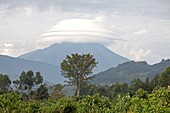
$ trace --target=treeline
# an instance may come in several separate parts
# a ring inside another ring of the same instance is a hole
[[[47,85],[44,83],[43,82],[43,77],[40,72],[36,72],[34,75],[34,72],[31,70],[26,72],[24,71],[23,71],[17,80],[11,81],[8,75],[0,74],[0,94],[11,92],[15,92],[19,94],[22,94],[23,99],[26,100],[32,100],[47,99],[49,96]]]
[[[2,95],[0,95],[0,109],[1,113],[128,113],[169,113],[170,111],[170,90],[165,88],[160,88],[156,90],[155,90],[150,94],[149,94],[145,91],[141,89],[138,90],[135,95],[131,97],[127,93],[127,95],[122,97],[120,96],[113,102],[110,98],[103,96],[98,95],[100,94],[96,94],[93,96],[87,96],[81,99],[82,100],[77,100],[74,98],[61,98],[57,100],[54,100],[50,98],[46,100],[42,101],[23,101],[22,96],[18,94],[13,92],[11,93],[5,93]]]
[[[125,83],[121,83],[117,82],[110,86],[98,85],[93,84],[85,85],[84,83],[82,91],[83,89],[82,95],[93,95],[97,93],[101,93],[100,94],[108,97],[112,99],[115,99],[119,96],[117,95],[122,95],[122,96],[127,94],[127,93],[131,96],[135,95],[135,94],[138,89],[142,89],[146,91],[150,94],[151,94],[154,89],[159,89],[161,87],[166,87],[170,86],[170,67],[168,67],[165,71],[160,74],[155,75],[153,79],[149,80],[149,78],[148,77],[145,81],[141,81],[139,78],[132,80],[130,84]]]
[[[147,113],[151,112],[156,113],[166,113],[170,112],[170,66],[162,73],[157,75],[151,80],[147,79],[144,82],[139,79],[140,78],[132,80],[131,84],[129,85],[126,83],[120,83],[118,82],[110,86],[107,86],[91,84],[87,82],[83,83],[81,92],[80,93],[80,97],[76,97],[74,96],[70,97],[66,97],[62,92],[63,85],[59,84],[48,87],[43,82],[43,78],[40,72],[35,73],[32,71],[25,72],[23,71],[17,80],[11,81],[8,75],[0,74],[0,111],[3,113],[63,113],[121,113],[131,112],[136,113]]]

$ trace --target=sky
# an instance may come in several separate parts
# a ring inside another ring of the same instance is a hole
[[[0,54],[5,55],[16,57],[22,54],[38,49],[47,47],[54,43],[71,42],[87,42],[100,43],[104,45],[114,52],[120,55],[136,61],[146,61],[151,64],[156,63],[164,59],[170,58],[170,0],[0,0]]]

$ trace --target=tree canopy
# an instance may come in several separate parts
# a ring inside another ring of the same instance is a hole
[[[0,88],[1,90],[5,90],[8,89],[11,83],[11,81],[8,75],[6,75],[0,74]]]
[[[15,84],[16,88],[22,92],[27,91],[27,93],[31,93],[30,92],[33,86],[37,85],[43,82],[43,78],[40,73],[41,72],[36,72],[36,75],[33,74],[35,73],[31,70],[26,72],[24,70],[19,77],[19,79],[12,82]]]
[[[78,97],[80,93],[81,85],[81,84],[89,79],[89,76],[88,75],[93,73],[93,69],[96,65],[99,62],[96,62],[96,59],[92,56],[94,55],[88,54],[84,54],[80,55],[76,53],[77,54],[72,54],[71,56],[67,55],[65,59],[65,60],[62,61],[60,65],[61,69],[61,75],[62,75],[66,78],[68,78],[68,81],[67,82],[77,86],[77,89],[75,95]]]

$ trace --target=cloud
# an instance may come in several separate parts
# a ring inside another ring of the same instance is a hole
[[[12,48],[8,48],[4,47],[6,48],[1,48],[0,50],[0,54],[5,55],[9,55],[14,52]]]
[[[26,52],[29,52],[34,50],[35,48],[36,50],[36,46],[32,41],[26,40],[25,41],[18,39],[17,39],[14,41],[11,40],[11,41],[4,42],[6,43],[0,42],[0,54],[12,56],[18,56]],[[13,43],[10,43],[11,42]]]
[[[128,58],[141,60],[145,59],[153,64],[157,60],[170,56],[170,52],[168,52],[168,48],[170,48],[170,15],[169,11],[170,1],[168,0],[108,0],[104,1],[98,0],[48,0],[50,1],[42,0],[0,0],[0,45],[0,53],[5,53],[9,55],[14,56],[38,49],[46,47],[53,43],[60,43],[65,41],[78,42],[96,42],[104,44],[108,46],[113,51]],[[11,47],[5,47],[4,44],[12,43],[14,45]],[[70,20],[78,19],[77,23]],[[125,41],[119,41],[120,39],[127,40]],[[85,20],[84,25],[82,20]],[[140,54],[145,54],[144,57]],[[41,34],[45,34],[42,37]],[[147,51],[151,52],[147,54]],[[51,26],[55,26],[51,28]],[[79,18],[81,21],[80,23]],[[11,50],[4,50],[9,49]]]
[[[13,46],[15,46],[11,43],[4,43],[4,44],[0,46],[0,54],[7,55],[9,55],[13,53],[14,51],[13,50]]]
[[[50,28],[46,33],[42,34],[42,39],[39,39],[38,42],[41,43],[53,43],[55,42],[59,43],[64,42],[87,42],[104,43],[102,44],[108,43],[112,43],[116,40],[121,40],[119,36],[114,32],[110,30],[105,26],[102,23],[103,19],[102,17],[98,17],[95,19],[71,19],[63,20],[59,22],[58,23],[58,24]]]
[[[13,47],[13,44],[11,43],[4,43],[4,47],[8,47],[6,48],[10,47]]]
[[[42,0],[19,0],[15,1],[11,0],[2,0],[1,3],[2,4],[8,4],[10,9],[11,8],[21,7],[30,6],[34,6],[38,8],[39,10],[44,11],[48,10],[50,8],[48,7],[53,7],[58,10],[58,9],[65,12],[73,12],[92,13],[98,13],[100,12],[110,14],[114,12],[119,12],[119,14],[133,14],[142,16],[145,15],[158,18],[170,19],[169,8],[170,1],[168,0],[140,0],[142,1],[136,0],[130,0],[132,1],[124,0],[109,0],[105,1],[97,0],[48,0],[50,1]]]
[[[142,58],[146,58],[147,56],[151,51],[149,50],[146,51],[142,49],[138,49],[140,50],[133,50],[129,53],[134,56],[134,60],[140,60]]]
[[[147,32],[147,30],[146,29],[142,29],[133,33],[135,34],[133,35],[139,35],[148,33]]]
[[[31,15],[32,13],[32,9],[27,7],[23,8],[25,9],[25,13],[28,15]]]

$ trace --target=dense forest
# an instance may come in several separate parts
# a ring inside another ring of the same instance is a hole
[[[92,78],[86,76],[91,73],[92,69],[97,63],[91,54],[83,55],[73,54],[75,55],[69,56],[61,63],[62,75],[68,77],[71,83],[76,83],[71,85],[77,85],[77,88],[74,96],[66,96],[62,91],[63,88],[72,84],[63,85],[57,84],[52,86],[48,86],[43,82],[43,77],[40,72],[35,72],[35,73],[31,70],[26,72],[22,72],[17,80],[11,81],[8,75],[0,74],[0,109],[1,113],[128,113],[144,113],[148,112],[155,113],[170,113],[170,67],[167,67],[163,73],[155,75],[153,79],[149,80],[148,78],[144,81],[137,79],[132,80],[130,84],[126,83],[121,83],[117,82],[109,86],[107,85],[101,85],[93,84],[87,81],[87,80]],[[85,69],[82,65],[82,68],[80,64],[87,64]],[[73,68],[70,64],[76,64]],[[85,61],[90,61],[90,64]],[[81,75],[81,78],[76,76]],[[74,70],[79,69],[78,72]]]

